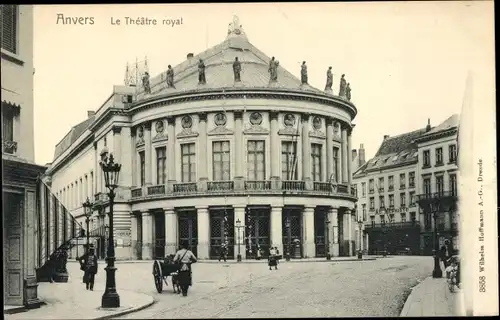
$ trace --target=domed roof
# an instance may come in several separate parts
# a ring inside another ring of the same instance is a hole
[[[138,100],[164,94],[189,91],[232,88],[275,88],[299,90],[306,90],[319,93],[325,92],[307,85],[303,85],[300,80],[281,66],[277,70],[278,78],[277,82],[270,82],[269,67],[270,58],[250,43],[236,16],[229,26],[228,34],[225,41],[198,54],[191,57],[174,67],[174,82],[175,88],[167,88],[167,76],[166,71],[150,80],[151,94],[144,94],[141,84],[138,96]],[[198,84],[198,63],[201,58],[205,65],[206,84]],[[233,63],[237,57],[241,64],[241,82],[234,82]],[[278,62],[280,57],[275,57]]]

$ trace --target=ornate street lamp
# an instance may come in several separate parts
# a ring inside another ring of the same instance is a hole
[[[291,231],[290,220],[288,216],[287,215],[285,222],[285,226],[287,230],[287,248],[286,261],[290,261],[291,251]]]
[[[331,260],[330,249],[329,229],[329,225],[331,221],[329,221],[328,216],[325,220],[326,236],[325,242],[326,246],[326,258],[327,260]]]
[[[441,278],[442,276],[442,271],[440,266],[438,253],[439,251],[439,245],[437,227],[437,219],[440,207],[440,205],[439,201],[436,201],[436,203],[430,203],[430,208],[433,215],[434,223],[434,247],[433,252],[434,264],[434,268],[432,273],[432,277],[435,278]]]
[[[358,254],[357,256],[359,260],[362,260],[362,233],[363,221],[363,217],[359,215],[358,216],[358,221],[359,239],[359,243]]]
[[[236,222],[237,234],[238,247],[237,262],[241,262],[242,261],[241,250],[241,246],[240,229],[245,227],[241,225],[241,221],[238,219]]]
[[[82,205],[84,209],[84,213],[86,218],[86,253],[88,254],[90,242],[89,239],[90,232],[89,225],[90,218],[92,214],[92,208],[93,204],[90,201],[88,197],[87,198],[86,200]]]
[[[114,163],[114,157],[110,153],[109,158],[105,157],[101,160],[100,165],[103,171],[105,180],[105,185],[109,190],[108,194],[109,198],[109,236],[106,261],[107,262],[106,273],[106,286],[105,291],[102,297],[101,306],[103,308],[116,308],[120,307],[120,298],[116,290],[116,282],[115,275],[116,269],[114,265],[115,261],[114,243],[113,210],[115,194],[115,189],[118,187],[119,175],[122,164]]]

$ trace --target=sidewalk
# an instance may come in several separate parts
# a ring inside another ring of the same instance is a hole
[[[455,292],[450,292],[445,277],[436,279],[429,277],[423,281],[412,289],[411,293],[407,299],[400,315],[402,317],[423,317],[446,316],[465,316],[465,312],[463,308],[463,294],[461,289],[455,288]]]
[[[81,281],[81,277],[73,279],[69,279],[68,283],[39,283],[38,292],[38,297],[47,305],[43,305],[39,308],[13,314],[4,314],[5,319],[11,320],[30,319],[102,319],[119,316],[144,309],[154,303],[153,297],[144,294],[123,290],[119,290],[121,307],[114,309],[101,309],[101,300],[104,290],[86,291],[85,286]]]

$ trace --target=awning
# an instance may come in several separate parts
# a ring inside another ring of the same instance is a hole
[[[19,112],[22,104],[22,96],[17,93],[7,89],[1,88],[1,93],[2,107],[4,107],[4,104],[11,108],[14,111]]]

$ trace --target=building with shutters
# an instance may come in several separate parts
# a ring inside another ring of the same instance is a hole
[[[47,173],[51,180],[52,189],[75,216],[83,218],[82,202],[88,197],[95,203],[90,233],[97,242],[106,240],[102,235],[107,224],[108,200],[99,163],[101,157],[112,153],[116,161],[121,164],[120,183],[114,207],[114,230],[117,259],[151,259],[175,252],[181,241],[186,241],[200,259],[217,259],[221,245],[227,240],[230,258],[235,258],[239,250],[244,259],[254,258],[259,247],[266,256],[270,246],[277,247],[283,255],[290,248],[292,258],[325,256],[327,249],[334,256],[354,254],[355,228],[354,207],[357,199],[351,185],[351,137],[357,109],[349,100],[302,83],[299,79],[281,67],[277,67],[277,80],[270,82],[269,69],[270,58],[250,43],[239,22],[235,18],[223,42],[196,55],[187,53],[187,59],[173,68],[175,75],[173,86],[167,84],[167,72],[145,79],[146,86],[136,80],[124,86],[115,86],[111,95],[96,112],[89,112],[87,119],[73,128],[56,147],[54,159]],[[236,81],[232,66],[237,56],[241,64],[241,80]],[[198,66],[201,58],[205,65],[205,82],[199,75]]]

